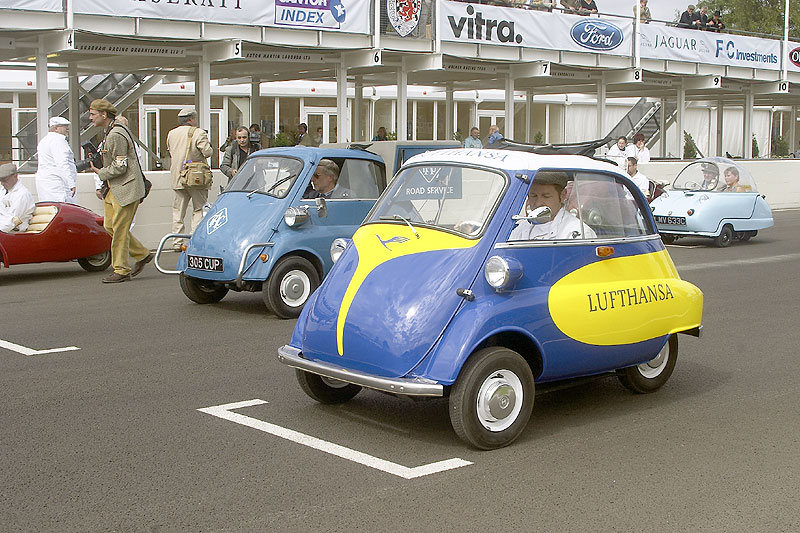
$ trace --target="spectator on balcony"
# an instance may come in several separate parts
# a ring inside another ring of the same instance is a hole
[[[639,0],[640,10],[640,22],[644,24],[648,24],[652,19],[650,11],[648,5],[647,7],[648,0]],[[634,16],[636,15],[637,7],[635,4],[633,7]]]
[[[529,9],[536,10],[552,12],[555,3],[553,0],[525,0],[525,6]]]
[[[633,138],[633,144],[627,146],[626,151],[628,157],[633,157],[637,159],[638,163],[648,163],[650,160],[650,154],[649,150],[645,145],[645,136],[641,133],[636,133]]]
[[[563,12],[570,14],[578,14],[580,7],[580,0],[560,0],[560,2],[563,7]]]
[[[595,0],[580,0],[579,7],[579,14],[585,16],[598,13],[598,8]]]
[[[694,5],[690,4],[687,8],[687,10],[682,13],[678,25],[678,27],[690,29],[699,29],[700,18],[699,13],[697,13]]]
[[[719,32],[723,30],[725,26],[721,19],[721,14],[719,10],[715,10],[711,17],[708,21],[705,28],[708,31]]]
[[[702,30],[706,30],[707,23],[709,22],[708,9],[706,6],[701,6],[699,10],[699,23],[698,28]]]

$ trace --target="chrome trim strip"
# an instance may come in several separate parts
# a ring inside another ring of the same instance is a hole
[[[440,384],[433,382],[427,382],[417,379],[393,378],[386,378],[349,370],[326,363],[310,360],[303,357],[300,350],[290,345],[284,345],[278,349],[278,358],[280,362],[294,368],[384,392],[415,396],[426,396],[441,397],[444,393],[444,387]]]
[[[578,246],[597,245],[618,244],[636,242],[644,242],[652,240],[660,240],[660,234],[649,234],[640,236],[602,239],[601,238],[591,239],[559,240],[542,240],[514,241],[500,242],[495,244],[494,249],[513,248],[520,248],[550,246]]]
[[[159,262],[159,258],[168,239],[173,238],[191,239],[191,234],[183,234],[171,233],[166,235],[161,239],[156,252],[155,261],[155,266],[161,273],[170,275],[173,274],[181,274],[181,270],[172,270],[166,269],[161,266]]]
[[[245,265],[248,253],[253,249],[259,247],[269,247],[274,246],[274,242],[266,242],[262,243],[256,243],[248,245],[245,249],[242,256],[237,274],[235,283],[238,288],[242,288],[242,278],[244,273]]]

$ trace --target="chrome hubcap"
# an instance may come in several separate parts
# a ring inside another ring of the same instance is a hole
[[[654,378],[661,374],[668,362],[669,358],[669,352],[670,350],[669,343],[668,341],[655,358],[638,366],[639,371],[643,377],[650,379]]]
[[[329,387],[337,389],[347,387],[348,383],[340,380],[323,376],[320,376],[322,382]]]
[[[494,372],[484,380],[478,391],[477,398],[477,414],[479,421],[484,428],[493,432],[503,431],[512,425],[517,418],[521,410],[523,401],[523,390],[521,381],[512,371],[503,369]]]
[[[111,251],[106,251],[108,252],[103,252],[86,258],[86,261],[90,264],[94,266],[99,266],[103,264],[107,259]]]
[[[285,304],[291,307],[297,307],[303,305],[310,294],[310,280],[306,273],[300,270],[292,270],[285,274],[280,284],[280,292],[281,298]]]

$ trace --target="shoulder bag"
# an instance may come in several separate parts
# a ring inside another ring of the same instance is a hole
[[[189,153],[192,146],[193,135],[197,128],[192,126],[188,133],[187,148],[185,153],[183,166],[180,172],[180,176],[179,183],[186,188],[192,188],[209,189],[213,181],[213,176],[210,168],[204,159],[201,161],[194,161],[188,160]]]

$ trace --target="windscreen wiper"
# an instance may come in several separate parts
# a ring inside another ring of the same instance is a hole
[[[384,215],[379,217],[379,220],[400,220],[406,223],[409,227],[418,240],[420,236],[417,232],[413,226],[410,221],[399,215],[395,214],[393,215]]]

